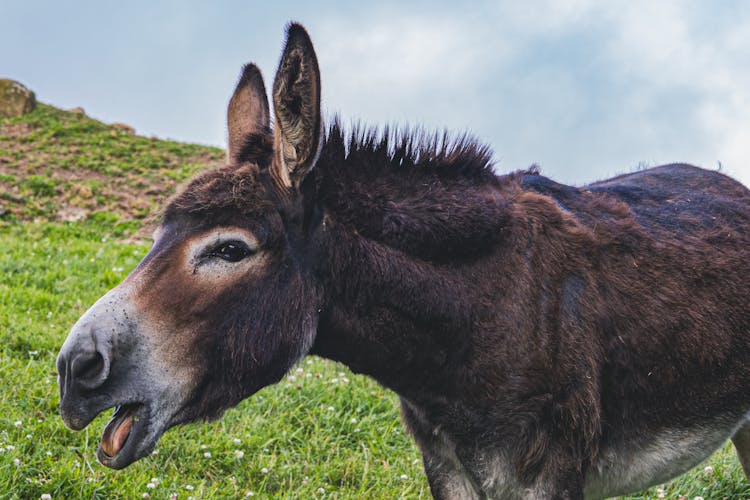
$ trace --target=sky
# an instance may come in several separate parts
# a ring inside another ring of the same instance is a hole
[[[64,108],[83,107],[90,116],[108,122],[125,122],[140,134],[226,147],[226,106],[243,63],[256,62],[270,87],[282,48],[285,26],[291,19],[302,23],[310,33],[320,61],[324,117],[337,114],[347,123],[406,125],[459,134],[469,132],[492,148],[498,174],[538,164],[545,175],[566,183],[581,184],[652,165],[682,161],[722,171],[750,185],[750,2],[739,0],[713,2],[682,0],[612,0],[605,2],[591,0],[452,2],[439,1],[317,2],[287,1],[70,1],[0,0],[0,77],[16,79],[36,92],[38,100]]]

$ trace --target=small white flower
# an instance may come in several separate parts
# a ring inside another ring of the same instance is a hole
[[[340,381],[336,378],[332,378],[334,379],[331,379],[331,383],[336,384]]]
[[[211,458],[211,452],[207,452],[209,451],[205,452],[204,452],[203,456],[206,458]]]
[[[185,489],[189,491],[193,491],[194,489],[195,488],[191,485],[185,485],[184,488]]]
[[[246,497],[253,497],[254,495],[255,494],[251,491],[248,491],[245,496]]]
[[[662,488],[658,488],[657,491],[657,497],[660,498],[665,498],[665,490]]]
[[[18,420],[20,421],[15,421],[14,424],[15,427],[21,427],[22,425],[22,421]]]
[[[244,456],[244,451],[240,450],[235,450],[234,453],[235,457],[239,459],[243,458]]]
[[[709,475],[713,473],[714,472],[714,468],[711,466],[706,466],[704,469],[704,473]]]
[[[207,445],[202,445],[201,444],[200,449],[207,449]]]
[[[325,492],[325,489],[321,487],[317,489],[317,493],[322,494],[326,493]]]
[[[335,411],[335,408],[333,406],[329,406],[328,409],[328,411]]]
[[[53,453],[51,451],[47,451],[46,454],[46,456],[53,456]]]
[[[50,494],[45,494],[47,493],[43,494],[42,494],[40,498],[42,500],[51,500],[51,498],[52,498]]]
[[[304,372],[304,370],[303,369],[298,367],[295,371],[296,374],[299,375],[303,374]]]
[[[312,360],[308,360],[310,359],[306,360],[306,364],[309,365],[313,364],[312,363]]]
[[[15,450],[15,447],[12,445],[7,445],[6,448],[6,450],[11,451]]]
[[[238,438],[234,438],[233,441],[234,443],[239,444],[241,443],[241,439]]]
[[[692,500],[703,500],[705,499],[701,496],[697,496]]]
[[[340,377],[344,377],[346,374],[343,372],[339,372],[338,375]]]
[[[264,466],[261,470],[261,473],[266,474],[270,473],[269,472],[269,469],[265,467]]]
[[[158,485],[160,481],[159,480],[158,478],[151,478],[151,481],[150,482],[156,485]]]
[[[145,486],[150,489],[154,489],[156,486],[156,484],[152,482],[150,482]]]
[[[289,382],[295,382],[296,380],[296,376],[294,375],[289,375],[287,378]]]
[[[403,480],[407,480],[408,478],[409,477],[405,474],[401,474],[403,475],[400,475],[400,479]]]
[[[142,495],[142,499],[143,498],[147,499],[151,497],[151,496],[148,492],[144,492]]]
[[[350,423],[357,423],[357,418],[354,417],[350,419]]]
[[[13,461],[14,465],[17,467],[19,467],[21,463],[20,459],[16,458]]]

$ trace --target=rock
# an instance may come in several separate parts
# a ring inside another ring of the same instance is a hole
[[[110,126],[121,132],[126,133],[130,135],[135,135],[135,129],[131,126],[124,123],[115,122],[110,124],[112,125]]]
[[[75,114],[80,114],[85,115],[85,110],[81,107],[74,107],[76,108],[69,109],[68,112]]]
[[[29,112],[33,110],[36,104],[35,94],[30,90],[18,82],[7,79],[0,79],[0,118],[19,116]]]
[[[61,209],[57,212],[57,218],[62,221],[67,222],[77,222],[82,220],[86,218],[88,214],[86,210],[81,208],[77,207],[68,206]]]

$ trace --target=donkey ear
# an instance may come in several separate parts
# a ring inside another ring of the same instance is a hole
[[[315,52],[308,34],[301,25],[294,23],[288,27],[286,43],[273,86],[273,99],[275,118],[274,146],[275,150],[272,173],[283,187],[296,189],[315,163],[320,148],[322,128],[320,106],[320,73]]]
[[[231,163],[240,161],[243,148],[246,144],[249,137],[253,135],[270,133],[270,116],[268,102],[261,72],[253,63],[244,66],[240,80],[229,102],[227,118],[228,126],[228,158]]]

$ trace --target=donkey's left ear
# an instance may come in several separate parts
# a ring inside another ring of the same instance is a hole
[[[275,116],[274,147],[275,151],[272,172],[282,187],[297,189],[317,159],[321,143],[322,125],[320,106],[320,73],[314,48],[308,34],[301,25],[294,23],[288,27],[286,43],[273,86],[273,101]]]

